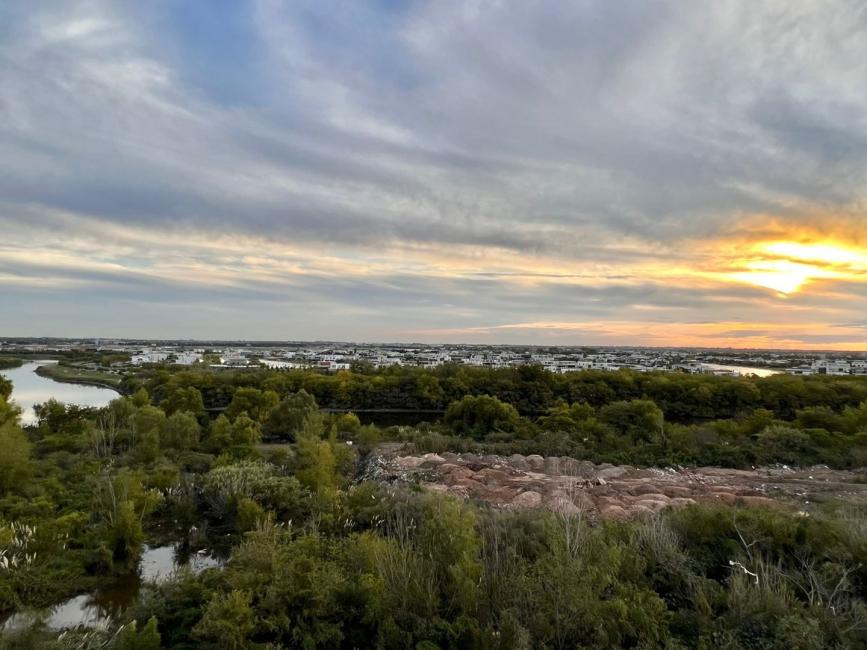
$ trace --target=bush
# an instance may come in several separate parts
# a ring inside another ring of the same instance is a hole
[[[488,395],[467,396],[459,401],[450,404],[444,416],[443,422],[455,435],[479,438],[493,432],[513,432],[519,427],[521,419],[517,411],[514,407]]]

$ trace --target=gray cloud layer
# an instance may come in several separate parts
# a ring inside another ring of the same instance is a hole
[[[94,325],[77,307],[87,305],[103,313],[109,334],[247,336],[249,311],[231,305],[258,301],[257,336],[309,336],[324,329],[339,338],[397,338],[418,330],[546,320],[619,319],[637,305],[657,309],[661,318],[759,319],[767,297],[753,288],[667,286],[656,278],[635,278],[633,266],[733,232],[754,214],[766,215],[794,228],[828,212],[852,239],[863,238],[867,158],[867,9],[862,1],[673,3],[439,1],[396,3],[253,1],[237,11],[181,27],[171,18],[182,2],[30,2],[11,0],[0,11],[0,224],[10,235],[0,251],[25,251],[48,236],[53,249],[102,268],[74,268],[35,250],[29,264],[14,256],[0,262],[0,291],[21,300],[21,311],[2,324],[4,333],[27,333],[35,315],[63,311],[76,334]],[[456,247],[543,258],[553,265],[578,261],[604,266],[605,287],[543,282],[517,289],[504,267],[426,278],[404,270],[413,247],[445,253]],[[264,240],[346,260],[346,277],[316,271],[267,279],[244,273],[247,263],[203,247],[194,254],[176,247],[190,233]],[[159,246],[112,241],[114,227],[162,234],[166,255],[239,275],[230,282],[210,286],[161,272]],[[160,330],[160,311],[187,305],[226,314],[219,325],[180,318],[185,331]],[[368,258],[394,247],[404,252],[392,269],[355,277]],[[814,306],[804,297],[808,317],[825,309],[840,323],[852,319],[831,297]],[[110,314],[117,301],[142,308],[144,319]],[[629,281],[608,287],[620,264]],[[233,37],[221,45],[211,41],[230,27]],[[51,277],[74,283],[51,288]]]

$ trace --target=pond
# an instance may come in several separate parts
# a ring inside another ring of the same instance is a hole
[[[208,568],[218,568],[224,565],[224,561],[205,551],[184,553],[178,544],[150,548],[144,547],[138,573],[122,577],[111,584],[90,593],[78,595],[44,611],[29,610],[13,614],[0,626],[0,631],[14,631],[28,628],[41,620],[49,629],[60,630],[78,626],[103,627],[135,601],[144,583],[156,583],[170,579],[178,570],[185,567],[196,573]]]
[[[0,371],[2,375],[13,382],[12,400],[22,409],[21,421],[23,425],[36,424],[36,418],[33,408],[34,404],[40,404],[52,399],[69,404],[93,407],[104,407],[112,400],[118,397],[118,393],[110,389],[80,384],[61,383],[36,374],[35,370],[42,365],[57,363],[56,361],[27,362],[17,368]]]
[[[744,376],[755,375],[759,377],[767,377],[782,373],[782,371],[768,368],[727,365],[708,363],[702,363],[701,365],[708,370],[727,371],[731,372],[736,375]]]

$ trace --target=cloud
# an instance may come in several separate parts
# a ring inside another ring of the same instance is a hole
[[[182,2],[139,3],[81,0],[34,3],[12,0],[0,14],[0,292],[36,291],[9,327],[25,335],[33,314],[65,309],[70,327],[91,327],[75,307],[98,299],[151,309],[218,310],[225,318],[205,324],[180,316],[188,335],[243,336],[250,323],[249,302],[257,305],[255,330],[267,338],[316,336],[325,329],[336,338],[390,339],[452,329],[494,338],[513,331],[485,328],[491,323],[622,321],[652,313],[658,322],[685,323],[700,318],[778,323],[794,318],[831,328],[859,317],[851,301],[863,296],[865,278],[858,268],[800,258],[794,250],[757,252],[755,245],[831,240],[841,250],[865,251],[867,104],[861,89],[867,76],[866,13],[855,1],[627,5],[605,2],[406,1],[221,3],[205,11]],[[169,319],[128,317],[106,308],[99,333],[172,336]],[[608,338],[587,327],[558,334],[575,342]],[[775,341],[774,333],[753,327],[732,338]],[[656,337],[636,329],[628,335],[648,343]],[[791,333],[780,345],[808,340]],[[801,264],[802,281],[785,264]]]

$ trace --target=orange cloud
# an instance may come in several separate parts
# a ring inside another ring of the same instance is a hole
[[[819,322],[792,323],[731,321],[679,323],[652,321],[589,320],[572,322],[538,321],[478,327],[430,330],[415,333],[442,337],[451,340],[460,340],[506,332],[526,335],[526,341],[542,344],[567,337],[591,345],[637,345],[663,347],[698,347],[776,349],[811,349],[867,351],[867,329],[856,325],[837,325]]]

